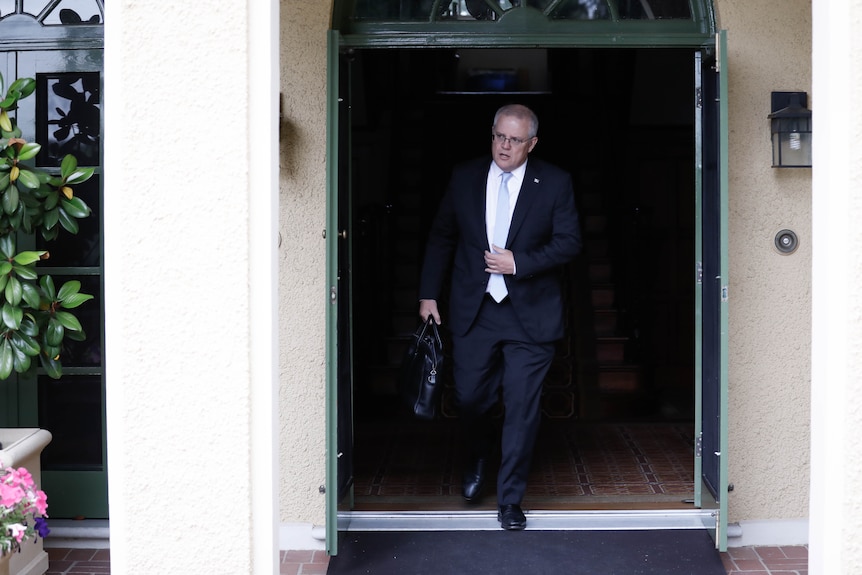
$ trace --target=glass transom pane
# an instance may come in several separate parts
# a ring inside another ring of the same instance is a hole
[[[40,166],[59,166],[64,156],[68,154],[75,155],[80,166],[97,166],[100,162],[101,105],[100,98],[100,75],[98,72],[37,74],[38,109],[37,114],[37,141],[44,147],[37,160]]]
[[[39,0],[20,0],[22,4],[21,12],[40,19],[43,24],[50,25],[99,24],[103,22],[101,9],[96,0]]]
[[[23,0],[23,5],[22,12],[33,16],[38,17],[47,6],[50,2],[50,0]]]
[[[556,20],[604,20],[611,18],[611,13],[606,0],[565,0],[551,13],[551,17]]]
[[[7,16],[14,13],[15,7],[15,0],[0,0],[0,18]]]
[[[619,10],[621,19],[643,19],[647,20],[662,19],[691,19],[691,14],[689,4],[687,0],[619,0]]]
[[[63,0],[49,12],[43,20],[43,24],[50,25],[71,25],[84,23],[87,24],[98,24],[102,23],[102,15],[98,5],[95,0]]]
[[[613,18],[615,13],[618,19],[692,19],[688,0],[564,0],[560,3],[553,0],[446,0],[442,1],[424,0],[409,2],[401,0],[356,0],[353,15],[355,20],[381,21],[495,21],[509,11],[528,8],[537,10],[552,20],[604,20]]]

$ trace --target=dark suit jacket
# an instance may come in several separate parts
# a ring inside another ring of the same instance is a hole
[[[525,175],[513,215],[506,247],[514,253],[517,274],[504,276],[512,304],[525,331],[535,342],[549,342],[561,338],[564,334],[561,266],[574,258],[581,248],[580,230],[571,177],[567,172],[531,156],[527,163]],[[420,280],[419,299],[440,299],[443,281],[451,267],[451,287],[448,326],[454,335],[464,335],[472,325],[484,297],[489,277],[485,270],[484,253],[488,246],[485,216],[487,175],[492,161],[489,156],[466,163],[455,168],[430,232]]]

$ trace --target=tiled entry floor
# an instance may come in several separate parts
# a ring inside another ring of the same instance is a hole
[[[536,446],[524,506],[535,510],[609,508],[625,503],[634,508],[651,505],[656,508],[689,507],[694,491],[693,425],[686,423],[583,424],[551,420],[543,423]],[[357,425],[355,455],[355,510],[457,510],[464,506],[460,494],[463,441],[456,421],[437,421],[432,424],[412,421],[390,421]],[[493,492],[494,481],[490,481],[483,502],[493,508],[495,498]]]

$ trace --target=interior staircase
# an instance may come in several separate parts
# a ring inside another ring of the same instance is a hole
[[[646,380],[643,367],[640,362],[635,319],[626,304],[628,283],[623,269],[627,260],[618,252],[626,246],[619,228],[626,226],[625,216],[617,206],[609,205],[608,196],[602,188],[600,173],[581,172],[579,182],[582,231],[584,246],[581,265],[576,272],[578,278],[574,285],[573,301],[579,302],[573,308],[574,337],[577,344],[576,364],[579,382],[579,417],[586,420],[637,416],[646,406]]]

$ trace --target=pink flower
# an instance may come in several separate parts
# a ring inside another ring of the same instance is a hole
[[[10,534],[19,544],[23,539],[23,538],[26,533],[26,527],[19,523],[11,524],[7,526]]]
[[[35,505],[37,510],[40,515],[47,516],[46,513],[48,505],[47,504],[47,496],[45,492],[41,490],[36,490],[36,496]]]
[[[0,483],[0,505],[10,508],[18,504],[23,499],[25,494],[23,489],[15,485],[8,485],[4,483]]]
[[[11,468],[0,469],[0,555],[20,549],[22,543],[33,538],[45,537],[49,531],[45,522],[47,499],[45,492],[38,489],[29,471],[22,467],[17,469]]]
[[[31,473],[26,468],[22,467],[15,469],[10,467],[5,470],[9,473],[6,477],[6,481],[10,482],[14,485],[20,485],[25,488],[29,488],[34,486],[34,482]]]

